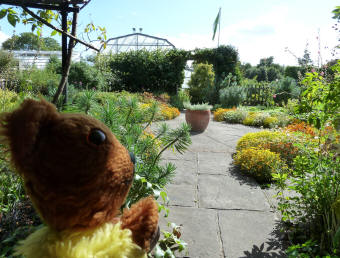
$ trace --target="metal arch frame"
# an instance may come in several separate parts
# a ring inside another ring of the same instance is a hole
[[[75,12],[79,13],[78,12],[90,2],[89,0],[0,0],[1,4],[5,4],[23,7],[32,8],[44,9],[60,11]],[[83,5],[82,7],[78,6],[71,7],[70,4],[77,5]]]
[[[116,47],[116,53],[118,53],[121,47],[124,46],[128,47],[127,50],[131,47],[136,47],[138,51],[138,47],[146,47],[144,46],[151,47],[171,47],[176,50],[176,47],[170,42],[166,39],[149,35],[148,34],[140,33],[132,33],[130,34],[129,34],[112,38],[111,38],[106,41],[106,45],[109,46]],[[130,37],[132,36],[136,36],[137,40],[136,44],[125,44],[125,42],[129,36]],[[147,38],[151,38],[152,39],[157,40],[157,44],[149,43],[151,44],[144,44],[144,43]],[[138,36],[142,36],[145,37],[141,44],[138,44]],[[160,45],[162,44],[158,44],[158,41],[162,41],[166,43],[168,44],[166,45],[167,44]],[[119,38],[120,39],[124,39],[122,43],[118,43]],[[111,41],[115,41],[115,43],[111,44],[109,42]],[[103,44],[100,49],[101,52],[103,49]]]

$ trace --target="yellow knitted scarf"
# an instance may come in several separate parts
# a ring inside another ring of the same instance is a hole
[[[147,256],[145,252],[137,245],[132,240],[132,235],[131,231],[127,229],[123,230],[120,227],[120,223],[117,224],[107,223],[95,229],[81,232],[56,232],[45,226],[39,229],[22,241],[17,245],[15,255],[22,255],[27,258],[91,258],[102,258],[106,257],[115,258],[146,258]]]

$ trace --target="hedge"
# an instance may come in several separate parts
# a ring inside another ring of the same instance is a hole
[[[146,91],[155,93],[166,92],[170,94],[176,94],[178,89],[180,88],[184,80],[184,70],[188,55],[187,51],[181,50],[159,50],[153,51],[140,50],[136,51],[132,51],[110,55],[109,66],[112,72],[118,79],[116,84],[112,85],[112,90],[125,90],[131,92],[142,92]]]

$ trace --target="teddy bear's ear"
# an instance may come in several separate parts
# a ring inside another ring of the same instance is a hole
[[[25,160],[32,151],[33,151],[36,141],[41,129],[59,116],[55,106],[44,100],[37,101],[30,99],[26,99],[20,106],[20,107],[12,112],[2,114],[0,118],[0,142],[7,145],[10,149],[13,161]]]

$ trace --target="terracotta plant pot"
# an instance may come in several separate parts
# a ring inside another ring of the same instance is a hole
[[[196,132],[203,132],[207,127],[210,120],[210,110],[191,110],[187,109],[185,115],[186,122],[192,127],[191,131]]]

